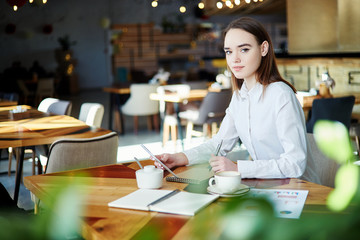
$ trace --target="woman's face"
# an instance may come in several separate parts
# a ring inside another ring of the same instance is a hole
[[[256,80],[256,72],[260,65],[262,56],[265,56],[267,52],[264,51],[264,43],[259,45],[256,40],[255,36],[241,29],[230,29],[227,33],[225,37],[224,45],[224,49],[226,56],[227,63],[232,72],[237,79],[243,79],[246,81],[252,80]]]

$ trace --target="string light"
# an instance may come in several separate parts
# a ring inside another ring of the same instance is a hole
[[[31,5],[34,1],[35,0],[29,0],[29,2]]]
[[[221,9],[223,7],[223,3],[221,2],[217,2],[216,5],[218,9]]]
[[[158,6],[158,2],[154,0],[155,1],[152,1],[151,5],[153,6],[151,7],[155,7],[154,8]]]
[[[199,9],[204,9],[205,5],[203,2],[200,2],[198,5]]]
[[[18,9],[18,8],[15,4],[13,7],[14,12],[15,11],[19,10]]]
[[[179,10],[181,13],[185,13],[186,11],[186,7],[185,6],[181,6],[179,9]]]

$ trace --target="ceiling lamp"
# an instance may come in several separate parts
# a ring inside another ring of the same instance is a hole
[[[14,11],[16,11],[25,4],[27,3],[27,0],[7,0],[7,3],[12,7]]]

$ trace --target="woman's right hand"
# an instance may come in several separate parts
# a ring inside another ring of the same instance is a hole
[[[156,156],[157,158],[163,162],[166,166],[170,168],[170,169],[175,167],[187,165],[188,164],[188,160],[185,154],[183,153],[177,153],[173,154],[163,153],[165,154],[157,155]],[[159,168],[163,169],[163,167],[159,163],[155,161],[154,164],[157,168]]]

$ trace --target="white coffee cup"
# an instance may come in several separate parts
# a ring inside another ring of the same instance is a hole
[[[237,190],[241,187],[241,175],[239,172],[235,171],[223,171],[216,173],[213,177],[209,179],[209,186],[215,188],[222,193],[229,193],[233,192]]]
[[[155,168],[155,166],[153,165],[147,165],[149,166],[144,166],[144,169],[141,169],[136,171],[136,177],[138,189],[139,188],[154,189],[159,188],[162,186],[163,180],[163,170],[161,169]]]

